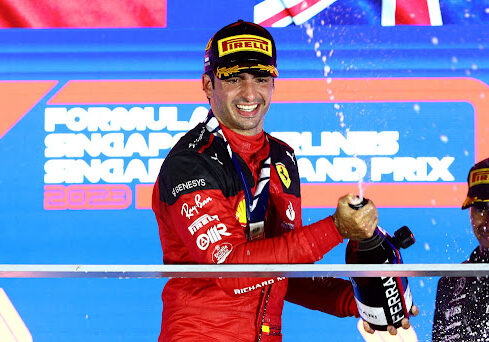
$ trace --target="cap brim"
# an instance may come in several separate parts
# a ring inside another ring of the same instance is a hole
[[[220,79],[224,79],[235,76],[239,74],[244,72],[251,73],[257,75],[270,76],[274,77],[278,77],[278,71],[275,66],[271,65],[255,64],[249,64],[245,65],[235,64],[237,65],[218,67],[215,72],[216,76]]]
[[[474,202],[475,201],[474,198],[468,197],[467,197],[464,202],[461,208],[463,210],[464,210],[471,206]]]
[[[466,209],[472,206],[474,206],[480,203],[489,203],[489,199],[482,199],[475,197],[471,197],[467,196],[461,208],[462,209]]]

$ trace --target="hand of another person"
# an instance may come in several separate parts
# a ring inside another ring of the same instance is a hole
[[[409,329],[411,325],[408,318],[403,318],[401,322],[402,325],[401,325],[403,329]],[[371,328],[368,322],[364,321],[363,322],[363,326],[365,331],[372,334],[376,331],[375,330]],[[414,305],[413,305],[410,312],[411,316],[415,316],[419,314],[419,309]],[[389,326],[388,325],[387,330],[391,335],[396,335],[397,333],[397,329],[393,326]]]
[[[339,199],[336,211],[333,215],[334,222],[341,236],[346,239],[357,240],[365,239],[371,237],[378,223],[378,216],[377,209],[370,199],[366,205],[359,209],[352,209],[349,205],[349,203],[353,203],[357,197],[352,194],[347,194]]]

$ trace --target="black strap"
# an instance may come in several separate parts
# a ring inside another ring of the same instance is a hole
[[[235,169],[240,179],[245,195],[245,203],[248,229],[247,234],[247,239],[251,240],[264,237],[264,222],[268,204],[269,195],[270,165],[271,163],[270,150],[267,158],[261,168],[259,173],[259,177],[254,196],[251,191],[251,187],[242,169],[236,154],[231,148],[220,127],[220,124],[210,110],[206,122],[207,130],[215,136],[222,139],[224,142]]]

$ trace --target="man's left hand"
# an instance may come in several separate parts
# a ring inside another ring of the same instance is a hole
[[[403,329],[409,329],[411,325],[408,318],[403,318],[402,322],[401,320],[401,325]],[[374,334],[375,330],[371,328],[368,322],[364,321],[363,322],[364,330],[369,333]],[[419,314],[419,309],[414,305],[413,305],[410,312],[411,316],[415,316]],[[388,325],[387,330],[391,335],[396,335],[397,333],[397,329],[393,326],[389,326]]]

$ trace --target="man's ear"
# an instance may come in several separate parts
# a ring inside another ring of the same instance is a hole
[[[212,97],[213,91],[213,83],[208,74],[204,73],[202,76],[202,88],[204,92],[205,92],[208,99],[209,99]]]

